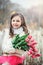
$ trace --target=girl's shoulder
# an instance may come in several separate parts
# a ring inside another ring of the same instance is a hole
[[[3,30],[3,34],[5,34],[5,35],[9,34],[9,28],[4,28]]]
[[[5,28],[1,31],[3,31],[3,37],[9,37],[9,29],[7,28]]]
[[[0,39],[4,37],[5,35],[9,34],[9,29],[7,28],[4,29],[3,28],[1,32],[0,30]]]

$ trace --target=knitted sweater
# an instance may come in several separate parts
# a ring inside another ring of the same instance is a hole
[[[2,51],[5,52],[9,52],[10,54],[10,52],[14,53],[15,51],[15,50],[12,45],[11,40],[12,42],[12,38],[9,38],[9,29],[4,29],[4,35],[2,43]],[[16,30],[17,29],[14,29],[15,33],[15,34],[19,34],[21,36],[25,34],[21,26],[20,28]]]

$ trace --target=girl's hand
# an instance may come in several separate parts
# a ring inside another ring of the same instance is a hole
[[[28,51],[26,51],[21,55],[24,56],[26,58],[28,55]]]
[[[17,49],[16,50],[15,55],[19,56],[20,58],[24,52],[25,54],[25,51]]]

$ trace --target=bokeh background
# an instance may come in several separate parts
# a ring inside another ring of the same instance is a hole
[[[3,31],[1,31],[5,28],[9,28],[10,16],[13,14],[11,13],[17,12],[22,13],[24,15],[25,19],[28,29],[28,30],[33,37],[37,42],[37,44],[38,42],[37,47],[39,51],[40,54],[41,52],[41,57],[34,59],[33,59],[29,57],[27,59],[25,64],[28,65],[43,65],[43,0],[0,0],[0,56],[1,54],[1,45],[2,43],[1,42],[3,38]]]

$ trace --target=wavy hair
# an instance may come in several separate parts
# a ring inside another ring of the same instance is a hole
[[[12,15],[10,19],[10,32],[9,33],[11,37],[14,35],[13,30],[12,24],[11,24],[13,17],[18,16],[21,18],[21,26],[23,27],[23,31],[24,31],[26,35],[28,32],[28,30],[26,25],[25,20],[23,15],[19,13],[16,13]]]

